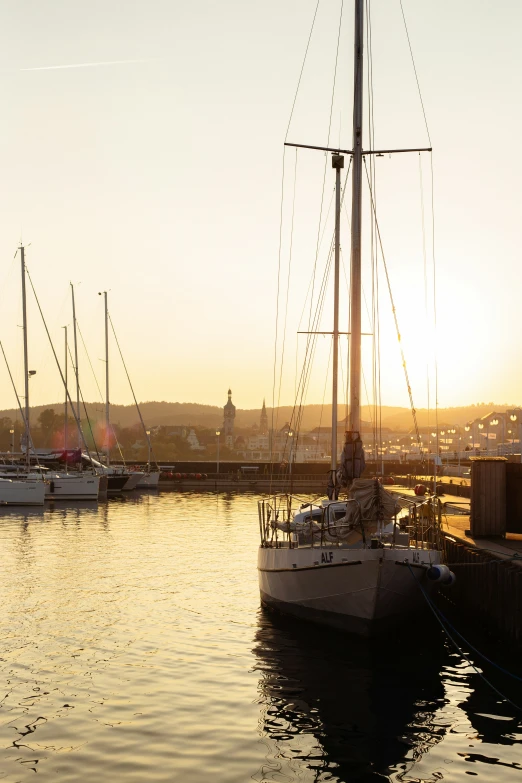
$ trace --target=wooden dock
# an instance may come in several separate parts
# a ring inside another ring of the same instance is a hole
[[[441,526],[445,560],[458,579],[451,589],[439,592],[439,601],[448,601],[457,612],[486,632],[522,647],[522,534],[506,533],[502,536],[472,537],[470,527],[470,499],[443,495],[440,499],[442,505]],[[392,489],[393,493],[408,500],[421,499],[413,490],[397,486]]]
[[[484,630],[511,641],[522,647],[522,534],[508,534],[503,538],[474,538],[469,534],[469,516],[443,516],[443,531],[445,560],[457,577],[457,582],[446,597],[461,611],[465,612],[479,624]]]

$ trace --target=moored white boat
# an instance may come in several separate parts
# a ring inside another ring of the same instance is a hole
[[[0,505],[39,506],[43,506],[45,497],[46,483],[41,480],[14,480],[6,478],[0,478]]]
[[[32,466],[28,470],[18,465],[1,465],[0,470],[0,477],[9,478],[14,478],[25,481],[37,480],[45,484],[45,500],[90,500],[97,501],[99,492],[100,478],[91,471],[79,472],[73,471],[69,472],[52,470],[40,465]]]
[[[151,471],[143,473],[137,485],[137,488],[142,489],[154,489],[158,488],[159,483],[160,471]]]
[[[81,474],[65,473],[56,473],[50,471],[45,475],[49,483],[45,496],[46,500],[88,500],[97,501],[99,493],[100,477],[90,473]]]
[[[332,153],[332,167],[335,171],[335,229],[333,245],[333,331],[307,331],[306,362],[294,407],[296,418],[288,425],[288,435],[295,440],[305,388],[308,384],[315,344],[311,335],[332,335],[332,380],[331,467],[327,501],[317,505],[297,505],[291,494],[277,497],[258,504],[261,541],[258,557],[258,576],[262,603],[286,613],[367,636],[389,629],[398,629],[409,614],[427,606],[426,598],[436,584],[451,585],[455,578],[447,566],[441,565],[440,506],[436,497],[425,500],[423,515],[400,523],[400,505],[376,479],[361,479],[366,464],[361,436],[361,325],[362,280],[361,261],[363,157],[383,154],[375,149],[363,150],[363,94],[364,0],[355,0],[354,47],[354,85],[352,150],[285,143],[286,146]],[[349,326],[349,412],[346,439],[340,460],[337,441],[338,411],[340,268],[340,229],[342,194],[341,172],[344,168],[344,154],[349,155],[352,178]],[[317,330],[320,320],[317,311],[309,321]],[[346,500],[338,499],[342,487],[346,487]],[[290,484],[293,448],[289,446]],[[410,385],[407,379],[408,392],[415,417]],[[374,347],[373,362],[381,354]],[[373,322],[373,336],[379,327]],[[375,378],[380,377],[374,364]]]
[[[352,501],[333,501],[291,516],[289,521],[271,521],[286,515],[283,503],[279,503],[260,502],[260,524],[262,539],[258,555],[258,570],[261,599],[264,604],[285,613],[364,636],[371,636],[387,630],[407,615],[423,609],[425,605],[424,592],[430,594],[437,583],[449,578],[449,572],[431,568],[440,564],[437,526],[425,526],[415,545],[410,545],[410,530],[395,519],[390,523],[371,524],[371,520],[343,522]]]

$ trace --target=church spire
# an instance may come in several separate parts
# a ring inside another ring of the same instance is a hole
[[[233,448],[234,439],[233,435],[234,425],[234,421],[236,413],[236,409],[231,400],[232,392],[229,387],[228,394],[228,400],[223,409],[224,411],[224,422],[223,427],[225,438],[225,443],[229,448]]]
[[[268,418],[266,410],[265,399],[263,399],[263,404],[260,419],[260,435],[268,435]]]

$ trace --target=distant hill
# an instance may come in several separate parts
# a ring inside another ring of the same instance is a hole
[[[156,401],[140,403],[141,412],[147,426],[166,425],[187,425],[213,428],[221,426],[223,422],[223,412],[221,407],[194,403],[175,403]],[[480,417],[492,411],[502,412],[515,405],[480,404],[474,405],[439,409],[438,414],[439,427],[455,424],[463,426],[470,420]],[[393,430],[410,430],[413,426],[411,410],[402,407],[383,406],[381,412],[383,427],[388,427]],[[303,429],[308,430],[320,425],[328,426],[331,416],[331,405],[307,405],[304,409],[302,424]],[[135,406],[111,404],[111,421],[123,427],[128,427],[140,422]],[[259,424],[260,409],[238,409],[235,422],[238,429],[252,427],[255,423]],[[279,428],[291,420],[293,406],[282,406],[276,411],[274,424]],[[417,409],[417,419],[420,426],[435,425],[435,410]],[[63,401],[50,404],[31,407],[31,417],[34,422],[43,410],[53,408],[57,414],[63,412]],[[93,422],[104,418],[104,406],[100,403],[86,403],[88,414]],[[0,411],[0,417],[18,418],[19,414],[15,408]],[[362,407],[362,418],[367,421],[371,420],[373,413],[366,405]],[[345,408],[339,406],[339,416],[341,420],[345,415]],[[272,419],[272,408],[267,408],[269,425]]]

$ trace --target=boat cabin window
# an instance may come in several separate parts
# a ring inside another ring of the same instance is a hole
[[[329,511],[330,521],[336,521],[345,517],[346,513],[346,506],[343,504],[336,505],[331,505]]]
[[[310,522],[312,520],[315,522],[321,522],[322,518],[322,510],[318,509],[311,512],[313,513],[308,513],[304,516],[302,521],[306,523],[306,522]]]

